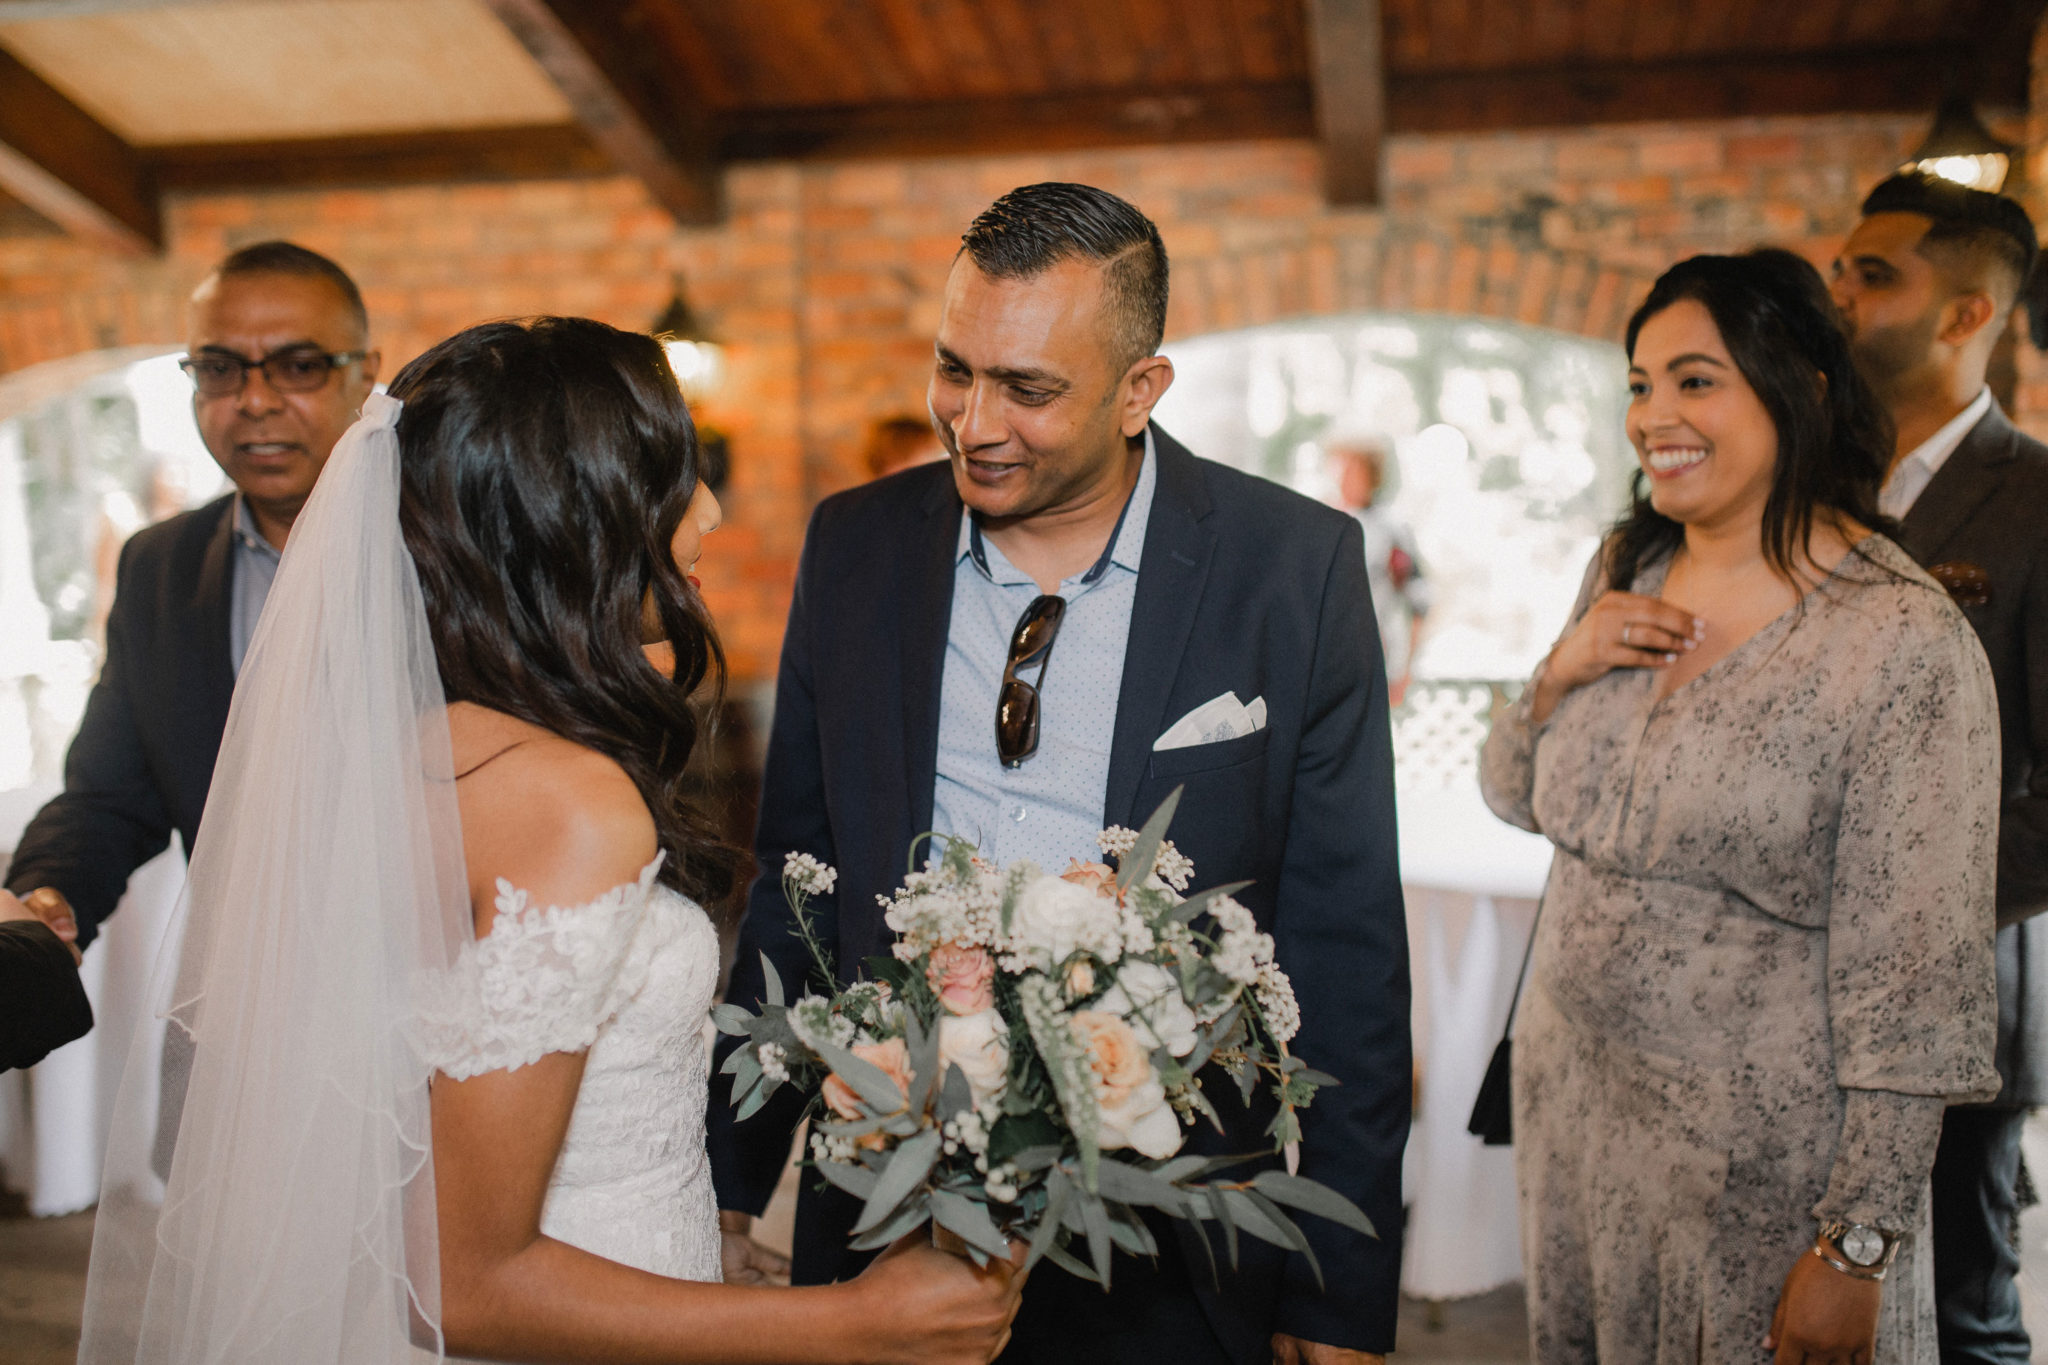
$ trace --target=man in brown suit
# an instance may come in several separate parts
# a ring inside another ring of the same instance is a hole
[[[1988,362],[2038,252],[2034,226],[2014,201],[1921,174],[1900,174],[1876,186],[1834,264],[1833,292],[1861,370],[1887,401],[1898,428],[1895,455],[1880,506],[1901,523],[1901,542],[1952,594],[1978,632],[1994,674],[2002,727],[2003,798],[1997,874],[1999,1020],[1996,1059],[2004,1088],[1992,1104],[1949,1109],[1933,1172],[1933,1242],[1941,1360],[1955,1362],[2027,1362],[2031,1353],[2014,1282],[2020,1133],[2027,1108],[2048,1101],[2048,924],[2031,920],[2048,906],[2048,447],[2015,430],[1985,385]]]

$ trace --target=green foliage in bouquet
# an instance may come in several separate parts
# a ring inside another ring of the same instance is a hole
[[[836,874],[808,854],[790,854],[782,882],[814,974],[795,1001],[764,954],[766,997],[758,1014],[730,1002],[713,1011],[719,1029],[747,1040],[726,1061],[739,1118],[751,1116],[784,1083],[819,1089],[811,1113],[811,1165],[820,1177],[863,1202],[852,1245],[876,1249],[930,1221],[958,1236],[978,1262],[1006,1255],[1010,1240],[1028,1242],[1028,1266],[1043,1258],[1108,1287],[1114,1250],[1152,1257],[1159,1247],[1140,1210],[1219,1225],[1233,1267],[1242,1233],[1303,1254],[1321,1281],[1310,1244],[1287,1210],[1311,1213],[1374,1236],[1368,1217],[1334,1189],[1282,1170],[1262,1169],[1240,1181],[1214,1178],[1260,1154],[1210,1158],[1180,1153],[1189,1126],[1204,1119],[1223,1131],[1203,1082],[1228,1080],[1247,1104],[1263,1084],[1277,1103],[1269,1153],[1299,1139],[1298,1113],[1331,1080],[1288,1053],[1300,1016],[1291,985],[1249,910],[1231,898],[1245,882],[1182,896],[1194,869],[1165,837],[1180,796],[1178,789],[1139,831],[1105,830],[1099,844],[1118,866],[1077,862],[1055,877],[1026,861],[997,869],[967,843],[934,836],[935,855],[882,904],[897,938],[890,956],[867,959],[863,976],[843,989],[809,912],[811,897],[831,891]]]

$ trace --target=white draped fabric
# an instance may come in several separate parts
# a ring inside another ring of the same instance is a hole
[[[146,989],[184,882],[185,860],[175,841],[170,849],[136,873],[120,906],[87,953],[81,974],[96,1017],[94,1030],[28,1070],[0,1073],[0,1180],[25,1199],[36,1216],[59,1216],[91,1206],[98,1198],[102,1168],[114,1119],[114,1100],[130,1048],[144,1022]],[[28,819],[59,789],[53,783],[0,793],[0,866],[5,866]],[[162,1021],[156,1021],[154,1030],[138,1044],[153,1054],[161,1047]],[[141,1137],[154,1130],[154,1113],[141,1116]]]

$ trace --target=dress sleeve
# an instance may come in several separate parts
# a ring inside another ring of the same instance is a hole
[[[419,1051],[427,1064],[457,1080],[528,1065],[553,1052],[582,1052],[594,1043],[602,1028],[644,984],[651,955],[645,943],[650,895],[662,859],[656,858],[637,878],[580,907],[539,907],[504,878],[497,881],[496,916],[488,936],[464,946],[454,967],[423,986],[418,1027]]]
[[[1843,1128],[1827,1190],[1811,1212],[1820,1222],[1860,1223],[1906,1233],[1920,1228],[1922,1195],[1936,1155],[1947,1100],[1939,1096],[1910,1095],[1878,1090],[1851,1090],[1848,1094]]]
[[[1549,722],[1537,723],[1532,715],[1535,687],[1548,663],[1545,657],[1515,702],[1495,710],[1481,754],[1479,771],[1482,794],[1489,808],[1501,819],[1520,828],[1541,834],[1532,809],[1536,746]],[[1604,546],[1589,563],[1576,600],[1559,640],[1571,632],[1601,590]]]

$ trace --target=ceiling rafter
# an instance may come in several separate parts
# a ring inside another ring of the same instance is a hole
[[[1380,0],[1306,0],[1310,76],[1318,134],[1324,154],[1324,189],[1327,202],[1340,206],[1376,207],[1382,199],[1382,149],[1387,127],[1387,93]]]
[[[161,247],[162,227],[158,193],[147,168],[135,150],[4,49],[0,49],[0,188],[71,234],[128,253],[150,252]]]
[[[661,45],[649,34],[637,0],[486,0],[487,4],[562,91],[588,136],[621,170],[640,179],[658,203],[683,223],[713,223],[722,216],[721,181],[710,122],[665,62]]]

